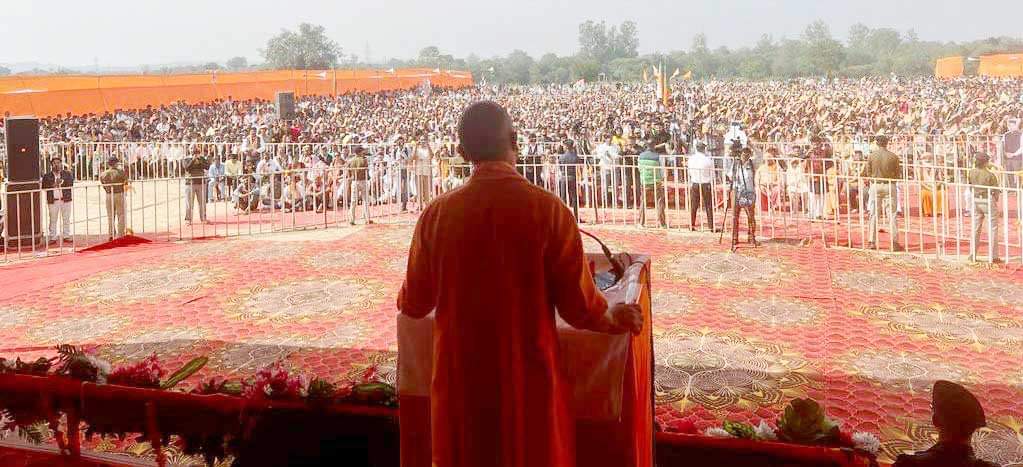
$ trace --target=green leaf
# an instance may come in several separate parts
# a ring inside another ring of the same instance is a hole
[[[815,401],[811,399],[794,399],[786,407],[783,414],[778,421],[778,435],[780,440],[803,444],[816,444],[824,442],[832,438],[837,428],[825,415],[822,407]]]
[[[161,385],[161,389],[169,389],[174,387],[182,381],[193,375],[205,366],[209,359],[205,355],[194,359],[185,364],[182,368],[178,370],[167,378]]]
[[[755,428],[751,425],[747,423],[730,421],[726,420],[723,424],[723,429],[737,438],[746,439],[751,439],[755,438]]]

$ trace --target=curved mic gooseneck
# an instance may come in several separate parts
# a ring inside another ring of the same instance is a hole
[[[612,272],[614,276],[614,282],[612,285],[616,284],[624,277],[625,269],[621,262],[613,255],[608,247],[596,236],[584,230],[579,229],[580,232],[596,241],[602,249],[603,253],[609,262],[612,268]]]

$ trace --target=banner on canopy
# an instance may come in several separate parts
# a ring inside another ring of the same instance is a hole
[[[32,115],[43,117],[70,114],[104,113],[122,109],[140,109],[149,106],[157,107],[181,101],[192,104],[214,101],[218,99],[248,100],[253,99],[272,100],[278,91],[293,91],[297,96],[312,95],[336,95],[357,92],[370,92],[415,89],[428,79],[432,87],[457,88],[473,86],[473,80],[470,72],[422,68],[390,70],[283,70],[229,73],[216,72],[196,74],[162,75],[72,75],[50,76],[14,76],[0,77],[0,112],[4,115]]]

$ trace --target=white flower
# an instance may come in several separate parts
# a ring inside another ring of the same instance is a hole
[[[756,438],[762,440],[776,440],[777,438],[775,430],[763,420],[761,420],[760,424],[754,428]]]
[[[722,428],[717,427],[713,427],[707,429],[705,433],[706,436],[724,438],[730,438],[734,436]]]
[[[880,447],[880,440],[874,435],[867,432],[855,432],[852,436],[855,449],[867,452],[876,455]]]
[[[97,383],[101,384],[105,384],[108,376],[112,370],[111,364],[104,360],[98,358],[92,355],[85,355],[84,357],[86,361],[97,369]]]

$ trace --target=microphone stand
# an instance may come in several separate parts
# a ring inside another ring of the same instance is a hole
[[[596,241],[602,249],[604,255],[610,263],[614,277],[614,281],[612,285],[616,284],[624,277],[625,269],[621,262],[613,255],[608,247],[596,236],[584,230],[579,229],[580,232]]]

